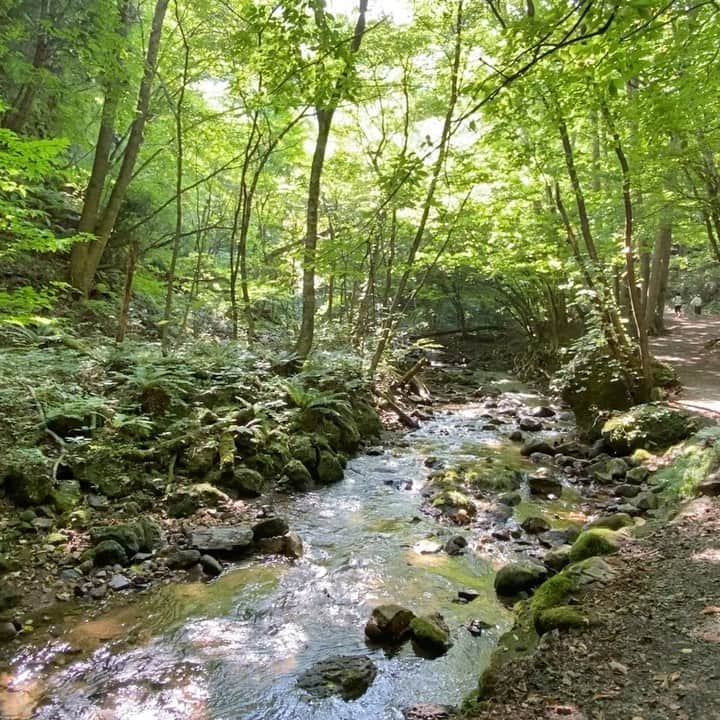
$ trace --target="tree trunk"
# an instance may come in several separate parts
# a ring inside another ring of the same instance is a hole
[[[646,312],[646,322],[649,334],[658,335],[664,331],[664,309],[670,257],[672,245],[672,225],[670,219],[664,219],[660,224],[653,253],[645,308]]]
[[[319,208],[321,189],[321,179],[333,116],[338,103],[344,95],[344,85],[348,78],[351,69],[348,62],[337,81],[329,102],[326,107],[317,107],[318,130],[312,164],[309,184],[306,217],[306,232],[303,257],[302,306],[302,321],[295,349],[296,354],[302,359],[306,358],[312,349],[316,309],[315,272],[317,249]],[[357,54],[365,29],[365,17],[369,0],[360,0],[359,13],[350,47],[352,55]],[[325,23],[324,9],[317,5],[315,11],[316,23],[319,28]]]
[[[129,313],[138,251],[137,240],[132,240],[129,247],[129,251],[127,263],[125,284],[116,339],[117,343],[123,343],[126,333],[129,317]]]
[[[94,239],[86,243],[79,243],[75,252],[71,256],[70,278],[72,284],[86,297],[92,287],[97,269],[112,232],[133,175],[134,168],[143,140],[144,130],[149,114],[152,85],[156,72],[163,24],[169,0],[156,0],[151,32],[146,53],[143,77],[139,88],[135,119],[132,125],[119,173],[111,192],[109,200],[93,230]]]

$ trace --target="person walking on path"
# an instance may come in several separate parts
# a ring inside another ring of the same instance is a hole
[[[699,294],[693,297],[690,302],[691,306],[694,310],[695,315],[701,315],[702,306],[703,302]]]
[[[678,294],[672,298],[672,303],[674,308],[674,312],[675,316],[680,316],[683,302],[683,297],[679,294]]]

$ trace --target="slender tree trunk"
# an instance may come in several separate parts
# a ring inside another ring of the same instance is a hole
[[[452,133],[453,119],[459,95],[460,68],[462,52],[463,8],[463,0],[458,0],[456,8],[455,38],[451,69],[450,95],[442,129],[438,152],[432,171],[430,181],[423,205],[422,212],[408,255],[405,269],[401,276],[389,310],[384,322],[381,334],[369,368],[370,378],[374,377],[394,330],[396,321],[395,315],[400,305],[413,269],[415,258],[424,238],[425,232],[441,173],[447,154]]]
[[[183,50],[183,68],[176,105],[174,109],[176,142],[176,188],[175,229],[167,283],[166,295],[161,334],[161,342],[163,355],[167,354],[169,334],[169,327],[171,322],[176,269],[180,248],[183,224],[183,195],[182,190],[184,166],[183,109],[185,93],[189,78],[190,48],[178,6],[178,1],[174,0],[175,20],[182,38]]]
[[[317,108],[317,117],[318,129],[310,176],[306,216],[306,231],[303,256],[302,305],[302,320],[295,351],[301,359],[305,359],[311,351],[313,342],[316,307],[315,278],[318,232],[318,221],[322,174],[330,130],[335,110],[345,91],[344,86],[349,76],[351,66],[347,64],[337,82],[328,106]],[[354,55],[359,49],[365,29],[365,17],[369,0],[360,0],[359,13],[349,51]],[[317,4],[315,11],[316,23],[320,29],[325,23],[324,10]]]
[[[126,334],[129,317],[129,312],[132,295],[132,290],[136,266],[138,251],[137,241],[134,238],[129,245],[125,284],[116,339],[117,343],[123,343]]]
[[[633,213],[629,165],[617,130],[607,107],[603,107],[603,112],[613,138],[615,152],[621,168],[623,181],[623,202],[625,219],[624,248],[626,275],[633,321],[635,325],[639,347],[642,379],[638,400],[645,401],[649,399],[653,381],[653,376],[647,326],[640,291],[637,282],[635,267],[635,259]]]
[[[650,334],[657,335],[664,331],[664,308],[670,257],[672,245],[672,226],[670,218],[661,221],[658,231],[652,258],[650,277],[645,308],[645,320]]]
[[[151,92],[157,66],[163,24],[169,0],[156,0],[151,32],[146,53],[144,71],[139,90],[136,111],[136,117],[131,128],[121,166],[107,203],[93,231],[95,238],[88,243],[79,243],[77,251],[71,255],[70,277],[72,284],[86,296],[92,287],[97,269],[114,227],[132,177],[136,161],[142,145],[144,129],[149,115]]]

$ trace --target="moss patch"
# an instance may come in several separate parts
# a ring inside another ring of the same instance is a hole
[[[570,558],[571,562],[575,562],[596,556],[615,554],[620,548],[620,541],[617,532],[603,528],[593,528],[582,533],[573,544],[570,553]]]
[[[589,620],[586,615],[574,606],[563,605],[556,607],[550,608],[541,612],[535,619],[535,627],[540,635],[555,629],[564,629],[586,627],[589,625]]]
[[[611,418],[604,423],[602,430],[602,436],[613,451],[619,454],[625,454],[640,448],[666,448],[687,438],[697,429],[693,420],[686,414],[657,403],[649,403],[633,407],[628,411]]]

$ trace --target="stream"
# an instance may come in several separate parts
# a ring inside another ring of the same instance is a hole
[[[13,661],[12,690],[0,702],[6,717],[45,720],[371,720],[402,718],[401,708],[418,703],[458,704],[474,688],[499,636],[511,625],[511,613],[497,600],[493,588],[494,571],[513,553],[494,541],[478,544],[479,530],[444,526],[421,512],[423,484],[430,471],[423,463],[430,454],[446,465],[484,453],[512,453],[520,464],[519,448],[505,439],[513,424],[487,429],[487,409],[477,403],[441,410],[400,444],[350,460],[343,482],[300,496],[275,498],[274,507],[304,539],[305,557],[299,561],[254,558],[236,566],[213,582],[166,585],[92,620],[79,618],[49,643],[25,645]],[[453,646],[447,654],[432,661],[417,656],[408,642],[393,654],[365,645],[363,627],[374,605],[390,602],[402,604],[418,614],[440,611],[451,629]],[[378,668],[377,677],[366,693],[356,701],[311,698],[295,686],[299,673],[332,655],[369,655]],[[571,493],[553,502],[522,501],[510,526],[530,514],[543,514],[557,527],[575,512],[578,499]],[[458,556],[421,552],[429,539],[443,541],[460,533],[468,539],[470,550]],[[466,605],[456,602],[459,588],[473,588],[480,596]],[[478,637],[465,627],[474,618],[491,626]],[[537,398],[510,392],[517,402],[538,403]]]

